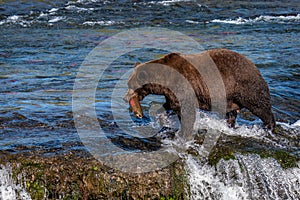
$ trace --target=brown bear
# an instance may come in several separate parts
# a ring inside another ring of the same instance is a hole
[[[264,126],[272,130],[275,126],[274,116],[271,110],[270,95],[267,84],[254,64],[244,56],[240,54],[227,49],[213,49],[197,54],[191,54],[187,55],[176,53],[171,53],[161,58],[144,63],[137,63],[133,72],[129,78],[128,83],[128,91],[125,98],[129,103],[136,117],[142,118],[143,114],[139,101],[149,94],[164,95],[166,99],[165,108],[173,110],[181,120],[181,102],[174,93],[168,86],[174,84],[178,88],[182,87],[180,81],[172,75],[174,70],[183,76],[193,89],[196,97],[199,108],[203,110],[211,110],[212,106],[211,95],[207,83],[195,65],[205,59],[204,55],[208,55],[216,67],[218,73],[211,74],[211,82],[214,82],[215,74],[220,74],[224,90],[227,122],[234,127],[237,114],[242,108],[246,108],[263,121]],[[160,67],[155,68],[155,65],[162,66],[166,66],[171,69],[168,75],[161,76],[165,73],[159,71]],[[204,64],[202,71],[209,71],[208,66]],[[160,82],[155,81],[157,77],[160,77]],[[161,79],[167,83],[161,85]],[[184,87],[181,93],[188,91]],[[186,97],[190,96],[190,94],[184,94]]]

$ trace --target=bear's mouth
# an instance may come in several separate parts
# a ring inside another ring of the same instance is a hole
[[[128,90],[124,98],[125,101],[129,102],[130,107],[132,111],[135,116],[136,117],[140,119],[143,117],[143,112],[139,101],[138,94],[131,89],[128,89]]]

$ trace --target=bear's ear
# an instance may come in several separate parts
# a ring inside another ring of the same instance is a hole
[[[140,62],[136,62],[134,66],[135,67],[136,67],[141,64]]]

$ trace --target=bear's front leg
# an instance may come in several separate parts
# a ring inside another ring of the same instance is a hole
[[[166,94],[165,97],[166,101],[163,105],[164,109],[167,110],[173,110],[177,115],[180,121],[181,121],[181,118],[180,105],[175,96],[171,96],[170,99]]]
[[[234,110],[226,113],[227,123],[228,123],[230,127],[234,128],[235,126],[235,124],[238,112],[237,110]]]

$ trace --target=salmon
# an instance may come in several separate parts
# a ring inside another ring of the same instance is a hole
[[[129,100],[129,104],[131,108],[131,109],[136,117],[141,119],[143,116],[143,112],[139,101],[138,96],[135,92],[130,98]]]

